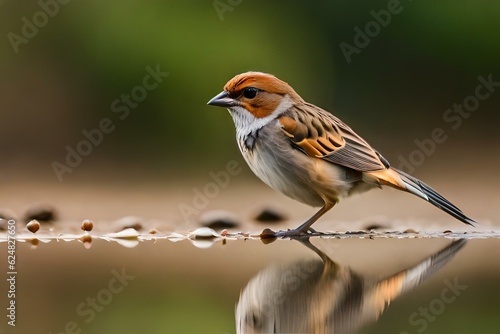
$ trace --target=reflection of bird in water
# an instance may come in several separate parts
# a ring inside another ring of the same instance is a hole
[[[241,294],[236,310],[236,319],[237,333],[352,333],[365,324],[376,321],[381,314],[393,299],[417,286],[446,264],[465,244],[466,240],[458,240],[422,261],[414,267],[401,271],[389,277],[370,284],[363,277],[352,271],[349,267],[336,264],[329,257],[314,246],[307,239],[302,243],[317,253],[322,258],[303,260],[291,264],[268,267],[252,278]]]

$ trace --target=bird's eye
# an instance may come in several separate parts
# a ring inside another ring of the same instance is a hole
[[[243,95],[245,98],[252,99],[257,95],[258,91],[258,89],[254,87],[248,87],[243,90]]]

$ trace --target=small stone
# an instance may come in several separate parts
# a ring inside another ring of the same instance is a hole
[[[84,235],[78,240],[83,243],[83,244],[86,249],[90,249],[92,244],[92,240],[93,240],[91,236],[89,235]]]
[[[215,230],[205,227],[201,227],[189,233],[188,236],[190,240],[195,247],[204,249],[209,248],[213,246],[220,236]]]
[[[285,215],[275,209],[268,208],[264,208],[258,215],[256,215],[254,219],[259,222],[272,223],[276,223],[284,221],[286,219]]]
[[[220,237],[220,234],[219,234],[214,230],[210,228],[206,227],[200,227],[202,228],[198,228],[188,234],[189,238],[197,240],[204,239],[212,239]]]
[[[276,232],[268,228],[266,228],[261,232],[260,237],[262,240],[267,239],[276,239]]]
[[[407,229],[402,233],[413,234],[417,234],[419,233],[415,230],[410,228],[408,229]]]
[[[228,231],[225,229],[223,229],[220,234],[222,235],[220,236],[224,236],[224,237],[228,235]]]
[[[54,208],[48,205],[43,205],[31,208],[26,212],[25,217],[25,221],[28,222],[32,220],[36,220],[40,222],[48,222],[56,220],[56,212]]]
[[[120,232],[106,234],[105,236],[109,238],[122,239],[134,239],[136,240],[140,234],[139,233],[138,231],[133,228],[126,228],[126,229],[119,231]]]
[[[36,220],[32,220],[28,223],[27,223],[26,227],[30,232],[35,233],[40,229],[40,223]]]
[[[85,221],[84,219],[81,225],[81,229],[84,231],[88,232],[92,231],[93,227],[93,222],[90,220],[86,219]]]
[[[34,238],[30,240],[31,249],[36,249],[38,247],[39,243],[39,239],[35,238]]]
[[[239,224],[238,219],[236,215],[230,212],[222,210],[212,210],[201,214],[199,219],[202,226],[210,228],[214,230],[217,230],[237,227]]]
[[[446,230],[442,233],[447,234],[454,233],[450,230]]]
[[[153,235],[158,233],[159,231],[156,229],[154,228],[150,230],[149,233],[149,234],[153,234]]]

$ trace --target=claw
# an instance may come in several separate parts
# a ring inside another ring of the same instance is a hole
[[[260,237],[262,239],[267,239],[286,238],[295,239],[304,237],[308,237],[314,234],[317,235],[323,234],[319,232],[312,228],[309,228],[306,232],[299,228],[293,229],[289,229],[285,231],[281,230],[276,232],[268,228],[266,228],[261,232]]]
[[[300,229],[290,229],[286,231],[279,231],[274,233],[275,237],[284,238],[288,238],[286,237],[293,239],[293,238],[297,238],[309,236],[309,233]]]

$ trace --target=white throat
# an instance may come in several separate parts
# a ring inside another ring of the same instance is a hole
[[[228,108],[228,109],[234,121],[238,137],[245,137],[250,134],[258,130],[276,118],[290,108],[293,104],[292,100],[289,95],[285,95],[280,103],[277,107],[271,114],[267,116],[262,118],[258,118],[249,112],[244,108],[239,106]]]

